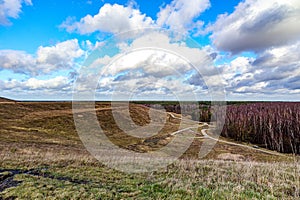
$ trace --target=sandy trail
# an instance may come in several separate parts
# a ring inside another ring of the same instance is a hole
[[[104,107],[106,108],[85,109],[76,109],[58,110],[40,111],[31,113],[31,115],[25,117],[29,117],[31,118],[32,116],[37,117],[53,117],[57,116],[66,115],[78,114],[87,112],[106,111],[112,110],[112,108],[110,107]],[[202,129],[200,133],[204,136],[197,137],[193,137],[193,138],[200,139],[208,139],[227,144],[232,145],[238,146],[254,150],[272,155],[281,156],[286,156],[286,155],[276,152],[269,150],[261,149],[246,145],[228,141],[213,137],[213,136],[209,135],[208,130],[209,132],[209,128],[207,129]],[[191,129],[206,127],[211,125],[201,122],[196,126],[193,126],[182,129],[171,133],[172,137],[180,133],[187,131],[192,131],[194,134],[198,132],[196,132]],[[173,113],[167,113],[168,115],[174,119],[183,120],[187,122],[195,123],[195,121],[188,119],[183,119],[185,118],[175,116]],[[122,106],[118,107],[113,108],[115,109],[127,109],[129,108],[125,106]],[[0,102],[0,104],[13,104],[16,102]],[[187,136],[182,136],[185,137]]]
[[[213,137],[208,134],[209,129],[203,129],[202,128],[201,133],[204,136],[202,137],[194,137],[192,138],[205,139],[210,139],[219,142],[221,142],[226,144],[238,146],[242,147],[247,148],[261,152],[272,155],[280,156],[284,156],[287,157],[286,155],[276,152],[269,150],[261,149],[246,145],[241,144],[228,141]],[[197,128],[199,127],[192,126],[172,133],[171,135],[175,135],[184,131],[185,131],[189,130],[195,132],[191,129]],[[200,122],[201,123],[201,127],[199,128],[203,127],[210,126],[210,125],[206,123]],[[178,119],[183,119],[178,117],[177,117],[172,114],[173,113],[167,113],[173,118]],[[186,120],[188,120],[187,118]],[[189,121],[191,121],[190,119]]]

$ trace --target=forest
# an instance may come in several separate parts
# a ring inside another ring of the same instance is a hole
[[[221,136],[233,139],[237,141],[247,142],[258,145],[258,146],[284,153],[289,153],[300,154],[300,102],[237,102],[235,103],[230,101],[226,107],[226,114],[225,121]],[[182,113],[191,115],[192,119],[202,122],[210,122],[212,117],[211,105],[207,103],[203,104],[199,101],[199,105],[186,103],[180,106],[179,103],[170,103],[163,105],[167,112],[174,112],[180,114]],[[156,108],[155,104],[144,104]]]

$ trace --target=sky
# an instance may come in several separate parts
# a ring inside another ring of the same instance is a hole
[[[181,100],[294,101],[300,101],[300,0],[283,1],[279,0],[260,1],[256,0],[227,0],[226,4],[216,0],[159,0],[153,1],[129,0],[66,0],[62,1],[54,0],[49,1],[35,0],[0,0],[0,96],[20,100],[64,100],[96,98],[98,100],[125,100],[129,99],[150,100]]]

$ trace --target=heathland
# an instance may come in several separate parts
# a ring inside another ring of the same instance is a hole
[[[189,131],[180,132],[180,122],[185,127],[189,127],[189,119],[201,120],[201,115],[203,120],[198,127],[192,130],[196,135],[192,143],[185,153],[175,162],[164,169],[149,173],[140,173],[136,174],[121,172],[106,166],[93,157],[86,149],[77,133],[73,117],[72,106],[71,102],[16,102],[1,98],[0,109],[0,199],[300,199],[300,167],[299,158],[296,153],[297,139],[298,104],[284,105],[238,104],[230,105],[222,135],[210,153],[200,160],[198,155],[202,144],[206,141],[211,141],[215,139],[203,130],[209,128],[204,122],[205,115],[209,115],[209,104],[202,104],[200,115],[181,116],[178,110],[167,108],[171,103],[158,103],[164,106],[169,113],[164,120],[165,124],[157,134],[146,139],[133,137],[125,133],[116,123],[111,108],[111,104],[107,102],[96,102],[94,110],[83,110],[77,116],[83,116],[87,112],[96,112],[98,121],[109,140],[121,148],[136,152],[145,153],[158,150],[169,143],[175,137],[189,137]],[[143,126],[151,123],[148,104],[152,103],[139,102],[130,104],[129,110],[131,119],[136,125]],[[260,110],[268,110],[262,116]],[[273,121],[280,122],[280,126],[273,123]],[[119,102],[121,111],[124,105]],[[239,116],[233,115],[236,110]],[[111,154],[117,159],[123,159]],[[183,122],[181,118],[188,119]]]

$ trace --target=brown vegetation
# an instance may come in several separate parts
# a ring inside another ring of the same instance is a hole
[[[179,160],[162,171],[148,174],[140,174],[134,175],[121,173],[104,166],[91,156],[82,143],[77,134],[74,124],[71,103],[52,103],[48,102],[22,103],[12,104],[0,104],[0,180],[1,188],[0,198],[21,199],[124,199],[128,198],[137,199],[236,199],[259,199],[263,198],[276,199],[288,199],[299,198],[299,162],[296,157],[271,155],[241,146],[218,142],[212,150],[203,161],[198,159],[198,153],[204,140],[210,140],[202,137],[199,129],[199,137],[195,139],[191,146]],[[171,133],[178,130],[180,119],[168,117],[164,126],[158,134],[146,139],[139,139],[127,135],[118,127],[113,118],[109,103],[97,103],[95,109],[101,126],[111,141],[123,148],[139,152],[155,151],[168,143],[173,137]],[[141,105],[130,104],[130,115],[134,123],[142,126],[150,123],[148,108]],[[180,133],[178,137],[189,137],[189,131]],[[77,115],[83,115],[91,110],[83,110]],[[117,155],[109,155],[113,158],[120,159]],[[224,140],[233,141],[225,138],[220,138]],[[119,112],[122,116],[122,108]],[[190,126],[187,121],[186,127]]]

